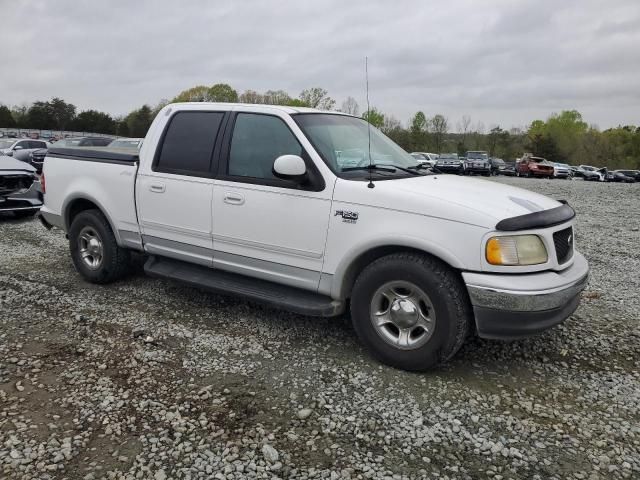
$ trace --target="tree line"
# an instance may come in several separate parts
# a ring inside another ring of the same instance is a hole
[[[0,103],[0,127],[83,131],[133,137],[144,137],[156,113],[167,104],[173,102],[234,102],[308,107],[345,112],[363,118],[381,130],[407,151],[426,151],[436,153],[457,153],[462,155],[469,150],[486,150],[493,156],[511,161],[527,152],[558,162],[574,164],[590,164],[612,168],[640,168],[640,127],[629,125],[601,130],[585,122],[578,111],[570,110],[551,115],[545,120],[534,120],[528,127],[504,129],[498,125],[490,125],[488,130],[481,121],[474,123],[467,114],[453,124],[443,115],[437,113],[430,117],[419,110],[404,124],[392,115],[386,114],[374,107],[364,111],[353,97],[348,97],[339,106],[324,88],[316,87],[305,89],[296,98],[283,90],[269,90],[262,93],[252,90],[239,93],[231,85],[220,83],[210,86],[200,85],[184,90],[170,100],[162,100],[156,105],[143,105],[124,116],[118,117],[92,109],[79,112],[75,106],[58,98],[10,108]]]

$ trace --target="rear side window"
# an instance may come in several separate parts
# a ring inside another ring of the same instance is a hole
[[[154,171],[188,175],[194,174],[203,175],[210,172],[215,142],[224,116],[224,112],[179,112],[173,116],[165,133]]]
[[[303,151],[296,138],[284,121],[277,117],[268,115],[239,113],[236,120],[230,149],[228,167],[228,175],[234,176],[268,180],[277,180],[272,171],[274,160],[282,155],[289,154],[301,156]]]
[[[38,149],[41,148],[46,148],[46,144],[45,142],[37,141],[31,141],[30,144],[31,144],[30,148]]]

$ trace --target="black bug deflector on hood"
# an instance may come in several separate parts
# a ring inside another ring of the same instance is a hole
[[[558,225],[568,221],[575,217],[575,212],[572,207],[567,204],[566,201],[561,201],[563,205],[550,209],[518,216],[504,219],[497,223],[496,230],[503,231],[515,231],[547,227]]]

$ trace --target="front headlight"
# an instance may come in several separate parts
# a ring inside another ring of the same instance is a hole
[[[544,244],[539,236],[535,235],[520,235],[516,236],[499,236],[490,238],[486,244],[486,258],[488,263],[492,265],[514,266],[521,265],[532,265],[546,263],[548,260],[548,255]]]

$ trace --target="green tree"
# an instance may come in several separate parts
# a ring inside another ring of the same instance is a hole
[[[408,150],[419,151],[427,150],[427,119],[425,115],[422,111],[417,111],[410,120],[410,128],[409,126],[411,144]]]
[[[0,127],[7,128],[13,128],[17,126],[10,109],[7,106],[0,104]]]
[[[308,107],[324,110],[331,110],[335,104],[335,100],[328,96],[328,91],[319,87],[313,87],[315,88],[306,89],[301,92],[299,98],[304,104],[310,106]]]
[[[136,138],[143,137],[145,136],[153,120],[151,108],[147,105],[143,105],[141,108],[132,112],[128,115],[126,120],[129,136]]]
[[[116,127],[116,122],[109,114],[93,110],[88,110],[80,113],[70,123],[69,128],[74,130],[97,133],[111,134],[115,133]]]
[[[220,102],[233,103],[238,102],[238,95],[237,91],[227,84],[218,83],[214,85],[208,89],[207,95],[208,93],[207,101],[216,102]]]
[[[208,101],[209,87],[200,85],[185,90],[179,93],[171,102],[203,102]]]
[[[21,105],[12,107],[11,112],[13,118],[15,122],[17,128],[28,128],[28,113],[29,107],[25,104]]]
[[[44,129],[54,129],[63,130],[67,128],[76,116],[76,108],[73,104],[69,104],[60,98],[54,97],[50,102],[37,101],[28,109],[26,117],[27,128]]]
[[[362,118],[367,121],[372,125],[377,128],[382,128],[384,124],[384,120],[385,118],[383,113],[377,110],[374,106],[367,111],[363,113]]]

